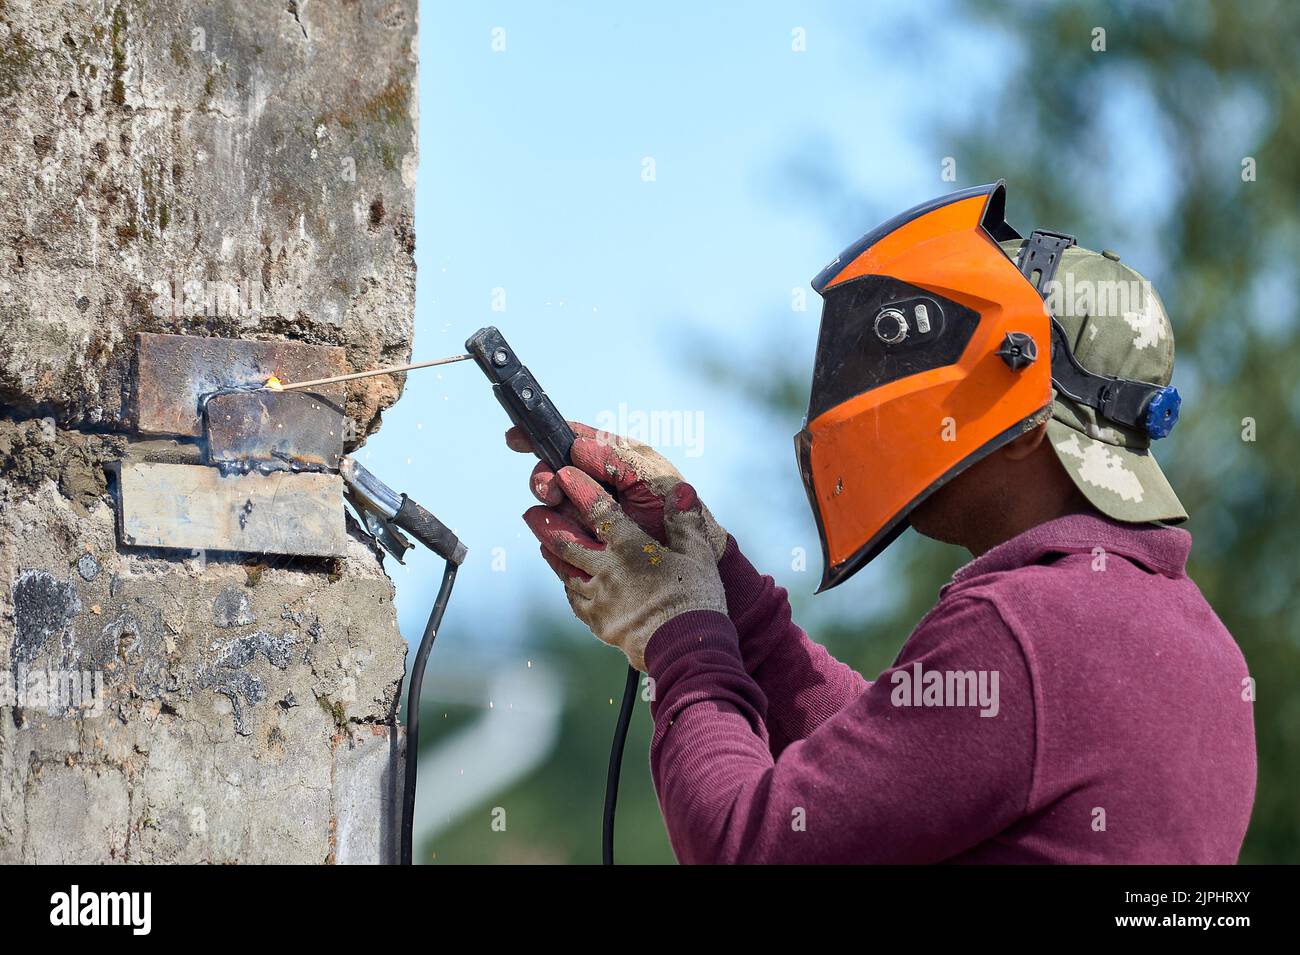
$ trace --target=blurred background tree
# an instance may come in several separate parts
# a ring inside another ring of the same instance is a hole
[[[941,32],[931,11],[891,24],[901,69],[924,68],[939,31],[970,50],[1010,49],[997,93],[971,115],[941,117],[927,130],[936,174],[947,157],[955,161],[956,181],[936,186],[934,194],[1004,177],[1009,182],[1009,220],[1024,232],[1039,226],[1073,233],[1084,247],[1116,249],[1160,290],[1174,327],[1178,351],[1174,382],[1184,394],[1183,421],[1156,452],[1191,516],[1191,574],[1240,644],[1257,683],[1258,794],[1242,862],[1293,862],[1300,857],[1300,624],[1297,610],[1297,450],[1300,446],[1300,357],[1296,303],[1300,188],[1300,6],[1288,3],[1134,3],[1116,7],[1077,0],[1040,4],[958,0]],[[601,786],[615,707],[598,708],[620,683],[620,659],[564,636],[579,631],[569,620],[545,626],[538,640],[565,660],[571,689],[561,741],[548,763],[506,797],[528,823],[488,841],[485,819],[471,819],[449,829],[423,848],[442,861],[598,861]],[[966,554],[907,534],[887,554],[891,592],[882,604],[864,594],[856,605],[840,600],[832,617],[813,616],[812,635],[866,675],[888,666],[904,638]],[[708,363],[698,370],[767,408],[774,419],[794,424],[806,408],[811,355],[791,356],[784,315],[767,324],[746,362]],[[862,190],[833,156],[810,149],[792,155],[779,188],[813,206],[848,241],[902,209],[895,196]],[[649,718],[641,708],[628,748],[619,818],[620,859],[642,862],[672,861],[645,765]],[[1158,201],[1134,193],[1155,168],[1164,186]],[[780,508],[807,510],[792,479]],[[809,617],[805,596],[795,593],[796,619]],[[1142,693],[1144,674],[1133,673],[1133,691]],[[771,465],[794,470],[790,457]]]

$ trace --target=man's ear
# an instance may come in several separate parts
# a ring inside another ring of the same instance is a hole
[[[1016,461],[1023,460],[1033,454],[1043,443],[1046,437],[1047,422],[1045,421],[1018,437],[1003,447],[1002,452],[1008,460]]]

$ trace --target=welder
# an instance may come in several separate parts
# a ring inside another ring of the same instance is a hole
[[[905,212],[860,239],[813,280],[824,302],[807,417],[795,449],[824,550],[822,590],[842,585],[908,528],[972,553],[904,642],[893,665],[871,682],[836,660],[792,622],[786,591],[756,570],[674,467],[650,447],[580,425],[568,468],[536,467],[529,482],[540,504],[524,515],[579,618],[652,680],[652,774],[672,847],[683,863],[1231,863],[1237,860],[1255,793],[1253,684],[1239,648],[1185,571],[1192,537],[1178,525],[1188,517],[1149,449],[1178,419],[1172,327],[1155,290],[1113,253],[1081,250],[1068,235],[1039,229],[1025,239],[1005,222],[1005,186],[1000,182],[951,194]],[[527,437],[513,430],[506,439],[515,450],[531,451]],[[870,589],[888,590],[888,574],[873,579]],[[864,605],[889,596],[866,591]]]

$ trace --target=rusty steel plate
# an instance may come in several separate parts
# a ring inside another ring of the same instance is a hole
[[[223,474],[216,468],[204,465],[158,464],[122,462],[118,471],[120,499],[120,532],[123,545],[310,556],[340,556],[346,553],[347,536],[342,502],[343,484],[338,474],[315,473]]]
[[[349,370],[343,348],[276,341],[252,341],[181,335],[139,333],[137,342],[136,427],[143,434],[203,436],[202,399],[225,388],[260,386],[273,374],[287,383],[346,374]],[[346,395],[344,382],[321,386],[314,393],[342,408]]]
[[[209,398],[205,403],[209,463],[247,468],[261,464],[337,470],[343,449],[345,419],[340,406],[316,394],[308,392],[258,391],[224,393]]]

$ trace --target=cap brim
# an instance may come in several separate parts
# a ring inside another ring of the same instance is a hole
[[[1130,523],[1160,522],[1178,523],[1186,520],[1188,515],[1148,448],[1128,448],[1097,440],[1058,420],[1048,421],[1047,436],[1059,460],[1080,491],[1095,508],[1113,519]]]

